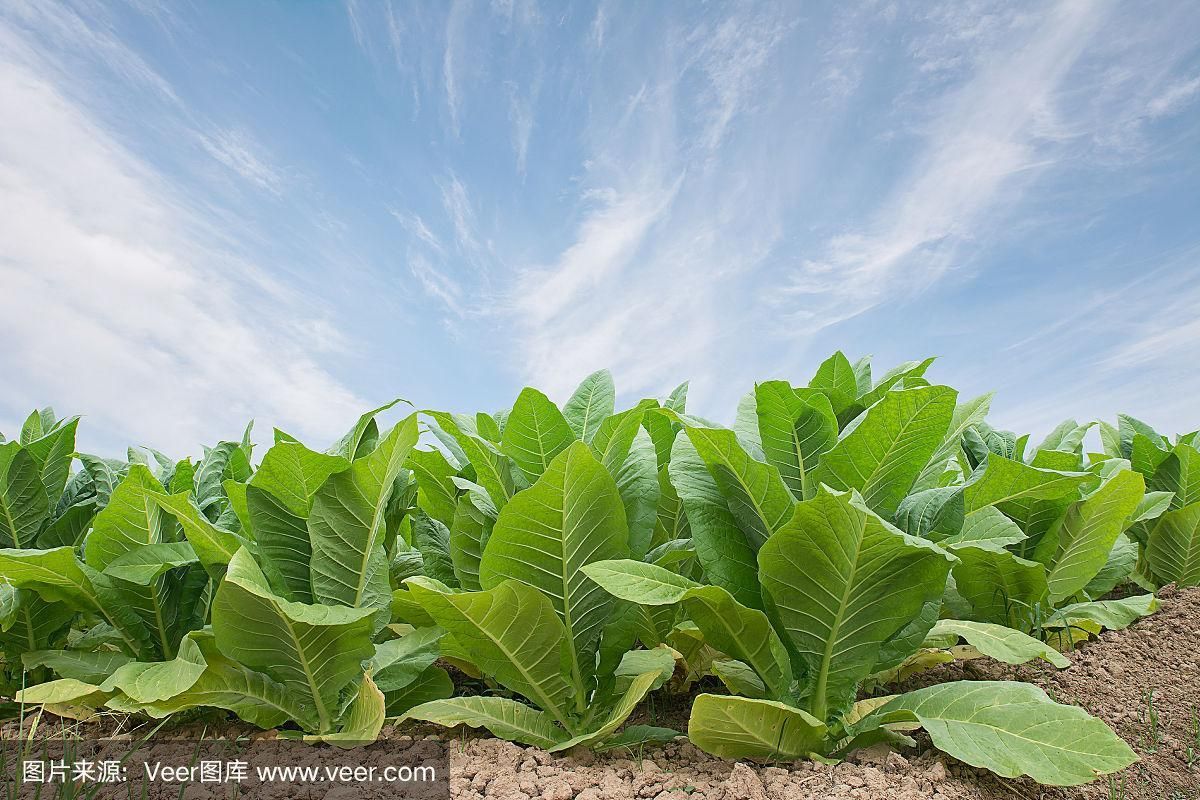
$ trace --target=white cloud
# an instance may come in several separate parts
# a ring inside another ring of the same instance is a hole
[[[243,179],[256,186],[277,196],[281,194],[286,179],[284,174],[270,163],[261,146],[246,130],[217,130],[210,134],[199,134],[199,140],[204,150],[215,159]]]
[[[1026,38],[982,59],[973,76],[947,99],[928,127],[924,148],[895,190],[884,199],[868,225],[830,237],[820,258],[805,260],[792,277],[786,295],[777,301],[794,319],[820,328],[854,315],[901,292],[898,283],[903,280],[904,291],[924,290],[956,262],[960,247],[984,233],[979,223],[1002,202],[1014,179],[1048,165],[1037,145],[1045,117],[1052,116],[1059,86],[1100,23],[1096,6],[1064,3],[1028,27]]]
[[[340,336],[309,303],[284,301],[254,265],[231,252],[161,176],[118,143],[92,116],[44,75],[55,74],[19,34],[0,21],[0,108],[6,121],[0,128],[0,194],[7,212],[0,216],[0,285],[4,286],[5,312],[0,318],[0,337],[7,343],[0,361],[8,387],[5,415],[16,415],[21,408],[53,403],[63,412],[84,412],[83,440],[111,448],[124,441],[147,444],[180,453],[196,451],[200,443],[235,434],[251,415],[318,439],[334,437],[365,404],[314,361],[311,352],[340,345]]]
[[[1147,110],[1148,115],[1153,118],[1165,117],[1177,113],[1200,93],[1200,75],[1188,79],[1180,80],[1169,85],[1165,90],[1153,98],[1148,105]]]

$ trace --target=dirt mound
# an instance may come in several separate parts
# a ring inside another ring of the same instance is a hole
[[[994,800],[1001,798],[1110,798],[1124,800],[1193,800],[1200,797],[1200,745],[1196,715],[1200,714],[1200,588],[1179,592],[1164,591],[1162,611],[1124,631],[1108,633],[1072,654],[1072,667],[1059,672],[1048,665],[1009,666],[985,660],[948,665],[920,676],[910,687],[954,679],[1022,679],[1039,685],[1060,702],[1078,703],[1109,724],[1142,756],[1140,761],[1122,774],[1075,789],[1051,789],[1027,780],[1006,780],[959,763],[926,747],[923,753],[867,750],[836,766],[810,763],[765,767],[714,759],[686,742],[647,749],[634,757],[580,753],[563,757],[493,739],[464,739],[451,750],[451,795],[466,800],[481,798],[567,800],[575,796],[584,800],[807,800],[853,798],[868,800],[927,798]]]

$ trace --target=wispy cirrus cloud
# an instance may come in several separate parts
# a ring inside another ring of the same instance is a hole
[[[11,389],[5,399],[6,414],[52,400],[64,411],[84,410],[92,419],[83,441],[110,447],[115,441],[135,441],[179,452],[193,452],[199,443],[236,432],[251,415],[319,437],[332,437],[363,402],[318,364],[302,340],[317,348],[341,346],[340,337],[315,306],[285,289],[273,290],[274,280],[212,232],[207,220],[177,192],[169,179],[125,148],[84,106],[61,90],[62,66],[22,25],[0,18],[0,106],[7,121],[0,129],[0,192],[9,211],[0,218],[0,283],[5,287],[6,313],[0,316],[0,334],[8,344],[1,362]],[[104,41],[98,56],[110,63],[138,63],[101,32],[92,31],[89,41]],[[81,35],[92,29],[64,8],[42,32],[67,27]]]

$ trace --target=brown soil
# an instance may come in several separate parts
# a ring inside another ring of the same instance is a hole
[[[386,727],[383,741],[373,745],[362,763],[384,760],[397,749],[435,746],[435,737],[450,746],[450,795],[463,800],[500,799],[593,800],[799,800],[943,798],[947,800],[998,800],[1002,798],[1146,800],[1200,800],[1200,752],[1195,715],[1200,714],[1200,590],[1163,591],[1161,612],[1125,630],[1107,633],[1071,654],[1072,666],[1060,671],[1042,663],[1013,667],[983,659],[946,665],[911,679],[902,689],[957,679],[1019,679],[1042,686],[1055,700],[1079,704],[1114,728],[1141,755],[1141,760],[1123,773],[1081,788],[1059,789],[1040,786],[1028,779],[1006,780],[958,762],[930,748],[927,739],[905,753],[874,749],[854,754],[849,761],[835,766],[804,762],[777,766],[761,766],[715,759],[683,740],[634,754],[577,752],[560,756],[463,731],[434,737],[430,726]],[[687,697],[657,697],[654,708],[641,708],[636,721],[686,729]],[[205,721],[181,726],[158,734],[185,738],[246,736],[249,731],[238,723]],[[149,730],[130,731],[128,718],[111,718],[88,732],[131,733],[133,740]],[[343,787],[324,793],[304,793],[304,797],[348,799],[357,796]],[[192,786],[186,800],[214,797]],[[332,750],[310,748],[317,762]],[[256,732],[254,738],[271,739],[273,732]],[[2,732],[10,737],[13,722]]]

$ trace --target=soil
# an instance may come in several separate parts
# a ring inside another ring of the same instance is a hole
[[[464,800],[526,800],[531,798],[597,800],[791,800],[890,799],[997,800],[1001,798],[1115,800],[1200,800],[1200,719],[1200,588],[1176,592],[1169,588],[1161,593],[1163,610],[1123,631],[1109,632],[1071,653],[1072,666],[1061,671],[1041,662],[1014,667],[984,659],[948,664],[911,678],[900,690],[948,680],[1018,679],[1039,685],[1058,701],[1079,704],[1111,726],[1139,753],[1140,760],[1122,773],[1080,788],[1046,788],[1027,779],[1007,780],[966,765],[936,751],[918,736],[918,748],[902,752],[875,749],[860,751],[838,766],[805,762],[768,767],[716,759],[683,740],[634,754],[574,752],[561,756],[464,731],[435,735],[429,726],[386,727],[382,740],[345,763],[396,763],[395,755],[449,749],[450,796]],[[688,697],[658,698],[654,710],[641,709],[639,721],[685,729]],[[346,786],[299,794],[278,788],[262,797],[305,797],[340,800],[375,795],[349,792]],[[203,724],[204,736],[247,736],[247,729],[234,723]],[[199,723],[172,730],[171,736],[200,738]],[[187,800],[217,797],[199,785],[181,795]],[[330,759],[333,750],[309,748],[309,760]],[[272,732],[256,732],[254,739],[270,740]],[[113,719],[99,728],[130,724]],[[401,797],[394,789],[382,796]],[[137,739],[139,731],[124,733]]]

